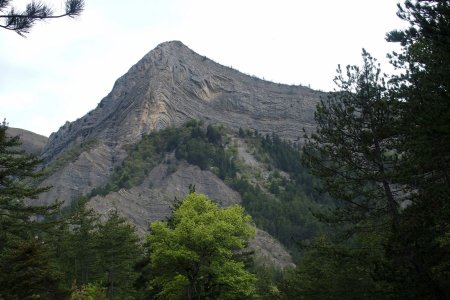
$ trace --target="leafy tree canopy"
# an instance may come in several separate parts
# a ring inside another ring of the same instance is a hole
[[[255,276],[244,269],[244,264],[235,259],[237,251],[245,247],[249,238],[255,234],[255,230],[250,224],[251,220],[250,216],[245,214],[243,208],[237,205],[226,208],[221,208],[205,196],[197,193],[190,193],[174,213],[172,226],[160,221],[151,224],[151,234],[147,237],[150,244],[150,257],[152,266],[156,275],[151,284],[158,290],[157,299],[190,299],[199,298],[232,299],[251,297],[255,291]]]

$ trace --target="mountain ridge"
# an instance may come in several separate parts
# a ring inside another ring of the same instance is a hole
[[[96,108],[74,122],[67,122],[55,133],[51,134],[42,155],[47,165],[55,162],[62,153],[66,153],[74,147],[95,141],[90,148],[85,151],[73,161],[49,176],[43,183],[54,186],[52,190],[40,197],[41,203],[48,203],[62,198],[67,206],[78,195],[89,193],[92,189],[105,183],[112,172],[126,156],[126,147],[139,141],[143,134],[170,126],[179,126],[191,119],[201,119],[208,123],[221,124],[236,130],[241,127],[254,130],[263,134],[275,132],[282,138],[297,141],[301,139],[303,127],[308,133],[314,129],[313,113],[316,105],[323,93],[304,87],[278,84],[251,77],[231,68],[225,67],[197,54],[179,41],[161,43],[147,54],[116,81],[110,93],[98,104]]]
[[[308,132],[313,128],[312,112],[319,97],[324,94],[305,87],[279,84],[264,80],[244,74],[234,69],[224,66],[196,53],[177,40],[160,44],[141,59],[116,81],[110,93],[89,113],[73,122],[66,122],[57,132],[50,135],[48,144],[43,153],[44,158],[50,159],[67,146],[67,140],[79,140],[91,136],[93,132],[99,132],[99,125],[105,124],[102,129],[117,125],[118,118],[113,116],[118,112],[130,112],[139,106],[144,118],[149,109],[153,110],[146,121],[138,125],[133,132],[127,132],[125,143],[137,142],[141,134],[169,126],[179,126],[188,120],[194,118],[225,122],[229,126],[237,128],[236,123],[246,128],[256,129],[263,133],[272,133],[275,129],[280,136],[293,140],[299,140],[303,134],[299,131],[285,127],[277,128],[269,127],[265,119],[278,119],[309,117],[301,122]],[[214,110],[237,114],[241,112],[252,113],[258,117],[246,122],[239,122],[227,115],[227,119],[218,120]],[[237,91],[241,94],[227,97],[228,93],[236,92],[236,85],[243,81],[247,86]],[[289,107],[278,101],[272,102],[270,100],[280,100],[291,101]],[[151,84],[141,79],[154,78],[157,83]],[[266,90],[264,95],[256,91],[261,88]],[[301,100],[303,102],[298,105],[292,100]],[[248,101],[255,105],[249,108]],[[114,136],[114,132],[109,132],[110,137]],[[198,70],[193,69],[192,65],[196,66]],[[119,134],[114,137],[124,136]],[[265,110],[260,108],[266,106]]]
[[[94,191],[105,187],[114,173],[130,154],[130,150],[147,135],[168,128],[180,128],[193,119],[205,124],[195,130],[205,130],[210,124],[223,128],[223,144],[216,146],[223,151],[228,151],[235,146],[237,153],[225,156],[231,165],[231,159],[242,159],[243,148],[238,136],[244,131],[259,137],[276,133],[280,138],[294,142],[302,142],[303,130],[310,132],[314,130],[314,110],[321,97],[326,94],[305,87],[279,84],[256,78],[224,66],[196,53],[177,40],[160,44],[148,53],[115,82],[111,92],[99,102],[96,108],[74,122],[67,122],[56,132],[51,134],[42,153],[47,172],[42,184],[53,188],[39,196],[38,203],[47,204],[62,200],[64,207],[69,207],[79,196],[88,196],[88,205],[103,214],[114,208],[136,225],[142,234],[150,223],[168,216],[175,198],[182,199],[187,192],[187,185],[195,184],[198,192],[206,194],[225,206],[243,201],[239,193],[231,188],[215,170],[191,165],[175,157],[173,153],[162,153],[151,169],[145,171],[147,178],[138,185],[110,191],[104,195],[93,195]],[[268,259],[278,262],[283,261],[282,266],[290,265],[291,259],[279,250],[280,259],[273,257]],[[261,231],[255,245],[278,243],[269,241],[268,235]],[[266,177],[271,171],[261,169],[249,172],[254,175],[262,171]],[[247,161],[254,159],[252,153],[246,153]],[[185,135],[191,129],[184,127]],[[272,251],[266,248],[264,256]],[[258,191],[264,192],[264,187]]]

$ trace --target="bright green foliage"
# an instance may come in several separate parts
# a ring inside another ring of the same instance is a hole
[[[102,270],[103,274],[102,280],[107,288],[108,300],[117,299],[129,299],[126,297],[131,297],[133,289],[133,284],[138,275],[134,270],[134,266],[143,254],[143,252],[139,244],[139,239],[133,226],[126,222],[124,218],[118,215],[115,210],[109,214],[108,219],[105,223],[100,225],[98,232],[97,247],[99,256],[98,267]]]
[[[155,276],[151,283],[154,288],[158,290],[157,299],[231,299],[250,298],[255,292],[255,276],[244,269],[244,264],[235,259],[236,252],[246,246],[248,239],[255,234],[255,229],[250,225],[251,217],[245,214],[243,208],[237,205],[226,208],[221,208],[202,194],[190,193],[174,213],[173,226],[169,227],[166,223],[158,221],[151,225],[151,234],[147,237],[151,247],[150,257]]]

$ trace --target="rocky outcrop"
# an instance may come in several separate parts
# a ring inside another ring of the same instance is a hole
[[[109,194],[104,197],[100,196],[96,196],[90,200],[88,205],[105,216],[112,209],[120,211],[122,215],[131,220],[141,232],[145,231],[150,223],[155,221],[164,219],[170,215],[175,199],[183,199],[187,194],[189,185],[194,184],[197,192],[213,197],[216,202],[223,206],[227,206],[241,202],[241,198],[239,194],[226,185],[222,180],[209,171],[202,170],[196,166],[190,165],[183,161],[177,163],[176,169],[171,172],[168,165],[163,163],[158,165],[151,171],[142,184],[127,190],[123,189]]]
[[[197,192],[208,195],[222,206],[227,206],[241,203],[241,196],[229,187],[211,172],[202,170],[196,166],[189,165],[185,162],[177,162],[176,169],[172,173],[168,164],[160,164],[153,169],[141,185],[128,189],[122,189],[104,196],[97,196],[88,201],[88,206],[101,214],[105,220],[111,210],[117,211],[135,225],[141,236],[148,232],[149,224],[155,221],[166,219],[171,213],[175,199],[183,199],[188,192],[187,186],[195,183],[195,188]],[[250,240],[249,247],[255,254],[255,262],[260,265],[270,266],[281,269],[294,266],[290,255],[279,242],[263,230],[257,229],[257,236]]]

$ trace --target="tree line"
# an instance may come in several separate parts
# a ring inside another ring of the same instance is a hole
[[[398,75],[388,76],[382,73],[375,59],[364,49],[362,67],[355,66],[339,67],[335,81],[338,88],[319,104],[316,112],[317,132],[309,136],[303,151],[303,162],[322,182],[322,188],[340,203],[331,213],[322,216],[323,221],[334,225],[338,230],[334,235],[318,237],[310,246],[310,250],[292,278],[291,287],[292,293],[302,295],[306,299],[446,299],[450,298],[449,255],[450,212],[448,204],[450,197],[450,73],[450,5],[448,1],[405,1],[404,5],[399,5],[398,16],[409,23],[408,28],[387,33],[387,41],[401,44],[402,52],[390,54],[391,63],[402,72]],[[327,280],[319,280],[317,273]],[[345,287],[347,282],[351,289]]]

